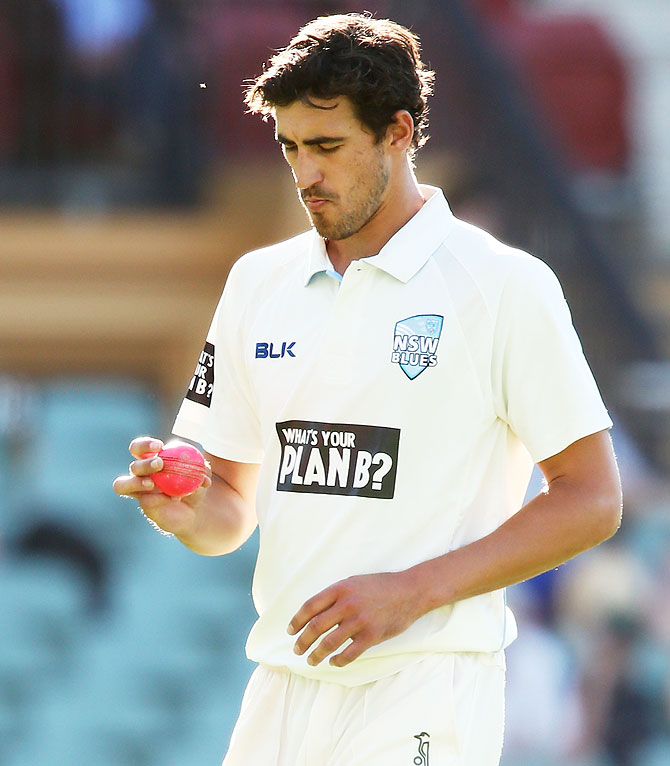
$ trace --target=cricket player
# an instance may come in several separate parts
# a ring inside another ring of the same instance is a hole
[[[234,551],[260,526],[260,545],[252,592],[259,617],[248,638],[247,654],[259,664],[249,682],[224,766],[496,766],[503,740],[504,650],[517,634],[514,619],[505,602],[505,587],[555,567],[613,535],[621,522],[621,489],[609,434],[611,422],[585,359],[557,278],[543,262],[454,217],[441,190],[418,183],[412,159],[426,139],[427,107],[434,77],[421,60],[418,37],[398,24],[357,14],[321,17],[305,25],[247,89],[248,109],[270,120],[312,227],[302,235],[241,257],[231,271],[173,430],[203,446],[212,472],[192,495],[174,499],[159,493],[150,477],[161,468],[161,440],[142,436],[131,442],[131,472],[115,481],[116,492],[136,499],[147,518],[197,553],[214,556]],[[545,491],[522,505],[534,462],[545,476]]]

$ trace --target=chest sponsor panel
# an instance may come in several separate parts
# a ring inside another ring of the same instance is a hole
[[[277,491],[368,497],[391,500],[394,496],[400,436],[400,429],[381,426],[290,420],[275,424],[281,448],[277,481]]]

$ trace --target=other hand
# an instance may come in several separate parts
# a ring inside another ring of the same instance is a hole
[[[208,474],[199,488],[191,494],[178,498],[167,496],[155,487],[151,475],[163,469],[163,462],[157,455],[164,445],[162,441],[153,437],[144,436],[134,439],[128,448],[135,459],[129,466],[129,474],[114,479],[113,488],[117,494],[135,499],[139,504],[140,508],[147,518],[162,530],[180,536],[187,533],[192,527],[195,521],[196,512],[206,490],[211,484],[211,468],[207,465]]]
[[[417,610],[417,598],[405,572],[354,576],[338,582],[317,594],[303,605],[292,619],[288,629],[289,635],[300,633],[293,650],[301,656],[322,638],[306,660],[311,665],[317,665],[348,641],[351,641],[343,650],[330,658],[330,664],[339,667],[345,666],[357,658],[367,649],[406,630],[420,615]]]

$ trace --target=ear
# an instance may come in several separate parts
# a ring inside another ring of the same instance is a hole
[[[393,151],[402,152],[410,148],[414,132],[414,125],[413,120],[410,114],[407,110],[398,110],[392,116],[387,132],[387,139],[389,148]]]

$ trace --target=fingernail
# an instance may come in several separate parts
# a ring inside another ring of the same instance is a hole
[[[154,482],[150,479],[146,478],[142,480],[142,486],[146,488],[150,489],[154,487]]]
[[[157,458],[151,461],[150,467],[154,469],[159,469],[161,466],[161,459]]]
[[[157,441],[151,441],[149,446],[152,451],[156,452],[160,450],[161,448],[161,443]]]
[[[294,653],[298,655],[302,654],[302,652],[298,646],[296,645],[294,645],[293,649]]]
[[[291,624],[289,624],[289,626],[287,628],[287,633],[290,635],[294,635],[296,631],[295,630]]]

